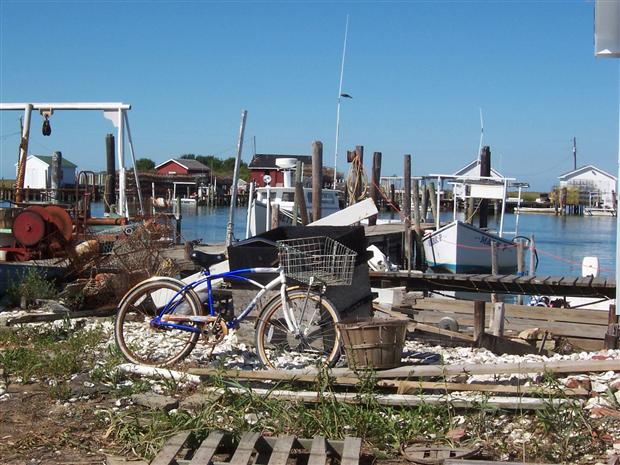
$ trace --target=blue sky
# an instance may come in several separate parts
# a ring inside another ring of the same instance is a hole
[[[593,163],[613,174],[617,173],[618,134],[618,60],[596,59],[593,54],[593,1],[539,2],[208,2],[204,1],[126,2],[0,1],[0,102],[50,101],[120,101],[133,105],[129,115],[137,156],[160,162],[183,153],[234,155],[241,110],[249,110],[243,159],[250,161],[255,136],[258,153],[309,153],[312,140],[323,140],[325,165],[333,165],[337,93],[346,14],[350,15],[349,38],[343,90],[355,97],[342,103],[339,171],[346,169],[344,151],[363,144],[368,163],[374,150],[383,152],[383,174],[402,174],[402,154],[412,153],[414,175],[454,171],[475,158],[480,136],[479,107],[484,111],[485,143],[491,146],[493,166],[506,175],[530,182],[535,190],[549,190],[559,174],[572,169],[572,137],[577,136],[578,165]],[[105,134],[113,128],[99,113],[58,112],[52,116],[52,137],[41,136],[39,114],[34,115],[30,153],[48,154],[58,149],[81,169],[101,170],[105,165]],[[0,177],[13,178],[18,149],[19,112],[0,112]]]

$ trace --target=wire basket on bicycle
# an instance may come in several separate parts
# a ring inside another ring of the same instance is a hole
[[[329,237],[322,236],[305,238],[284,240],[278,241],[278,246],[281,264],[287,277],[308,284],[317,281],[327,286],[350,285],[352,281],[356,257],[357,253]]]

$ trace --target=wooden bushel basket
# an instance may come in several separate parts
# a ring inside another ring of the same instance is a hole
[[[342,335],[344,348],[346,353],[349,367],[355,369],[386,369],[400,366],[401,359],[406,336],[407,320],[365,319],[366,320],[353,321],[338,323]]]

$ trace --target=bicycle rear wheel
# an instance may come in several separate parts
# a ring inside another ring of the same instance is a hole
[[[299,289],[286,291],[286,297],[291,313],[294,317],[299,328],[297,333],[291,332],[287,324],[280,296],[273,298],[264,308],[259,315],[256,330],[256,347],[259,358],[266,367],[278,369],[285,368],[303,368],[311,366],[324,365],[331,366],[336,363],[340,355],[341,343],[340,333],[338,327],[339,317],[334,305],[316,292]]]
[[[202,315],[202,307],[198,298],[194,291],[190,290],[182,291],[183,283],[174,279],[161,277],[147,280],[136,286],[125,295],[120,303],[115,322],[115,342],[125,358],[132,363],[162,367],[174,364],[186,357],[192,350],[200,337],[200,333],[186,330],[167,327],[153,322],[153,318],[158,315],[164,306],[168,305],[174,315]],[[183,325],[198,328],[197,323],[183,321]]]

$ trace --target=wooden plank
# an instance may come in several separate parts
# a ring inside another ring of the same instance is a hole
[[[211,432],[205,440],[201,444],[195,453],[189,465],[202,465],[209,464],[213,457],[224,436],[224,432]]]
[[[541,386],[530,386],[491,384],[465,383],[432,382],[426,381],[411,381],[402,380],[398,381],[393,381],[394,386],[398,388],[397,394],[409,394],[418,393],[424,391],[434,390],[447,392],[452,391],[460,391],[485,392],[501,394],[528,395],[549,395],[558,394],[558,389],[548,388]],[[580,396],[588,396],[591,392],[582,388],[575,388],[571,389],[563,388],[561,390],[562,395],[573,397]],[[385,380],[382,386],[388,386],[389,381]]]
[[[229,465],[248,465],[250,459],[254,451],[254,448],[256,443],[260,437],[260,433],[247,432],[243,435],[231,460]]]
[[[473,375],[541,373],[547,371],[557,373],[580,373],[614,371],[620,371],[620,360],[580,360],[576,361],[568,360],[564,361],[531,362],[515,363],[481,364],[458,364],[442,366],[432,366],[402,367],[376,372],[375,376],[380,379],[387,378],[402,378],[424,376],[450,376],[464,373]]]
[[[359,460],[361,448],[361,439],[356,437],[345,436],[343,449],[341,457],[341,465],[359,465]]]
[[[321,436],[316,436],[313,440],[307,465],[326,465],[327,461],[327,457],[325,443],[325,438]]]
[[[295,437],[286,435],[284,436],[280,436],[277,438],[275,446],[274,446],[269,459],[268,465],[286,465]],[[324,461],[322,465],[326,464]]]
[[[446,465],[507,465],[507,463],[510,463],[510,465],[555,465],[553,464],[536,463],[528,462],[526,463],[522,462],[506,462],[496,461],[476,460],[454,459],[448,459],[450,458],[444,460],[443,464]]]
[[[378,404],[390,406],[444,405],[449,402],[454,408],[470,408],[475,407],[480,408],[481,404],[488,408],[514,410],[536,410],[547,408],[551,405],[559,406],[568,402],[568,399],[543,399],[524,397],[505,397],[469,394],[465,397],[449,394],[410,395],[388,394],[376,394],[375,399]],[[226,391],[242,395],[247,395],[249,391],[254,395],[296,402],[315,403],[320,401],[321,396],[316,391],[291,391],[255,388],[230,388]],[[357,393],[340,393],[336,392],[331,394],[335,401],[356,404],[362,401]],[[224,392],[222,388],[209,388],[210,391]]]
[[[165,443],[163,448],[156,456],[151,463],[151,465],[171,465],[177,454],[183,446],[191,433],[190,431],[183,431],[176,434]]]
[[[544,307],[535,307],[522,305],[506,304],[506,316],[521,317],[533,319],[564,321],[568,322],[598,324],[607,324],[607,317],[605,313],[598,310],[578,309],[568,309]],[[439,299],[427,298],[425,299],[419,299],[410,306],[415,309],[438,310],[452,311],[456,313],[469,313],[473,314],[473,301]],[[492,309],[487,308],[487,314]]]
[[[507,317],[505,320],[505,330],[521,331],[532,328],[539,328],[547,330],[557,336],[598,338],[603,339],[606,332],[606,327],[602,325],[590,325],[548,321],[538,320],[533,320]],[[455,319],[460,326],[471,327],[474,325],[474,319],[468,315],[462,315],[439,312],[421,312],[414,316],[414,321],[427,325],[438,323],[442,318],[451,317]],[[490,321],[490,317],[486,315],[485,320],[488,326]]]

